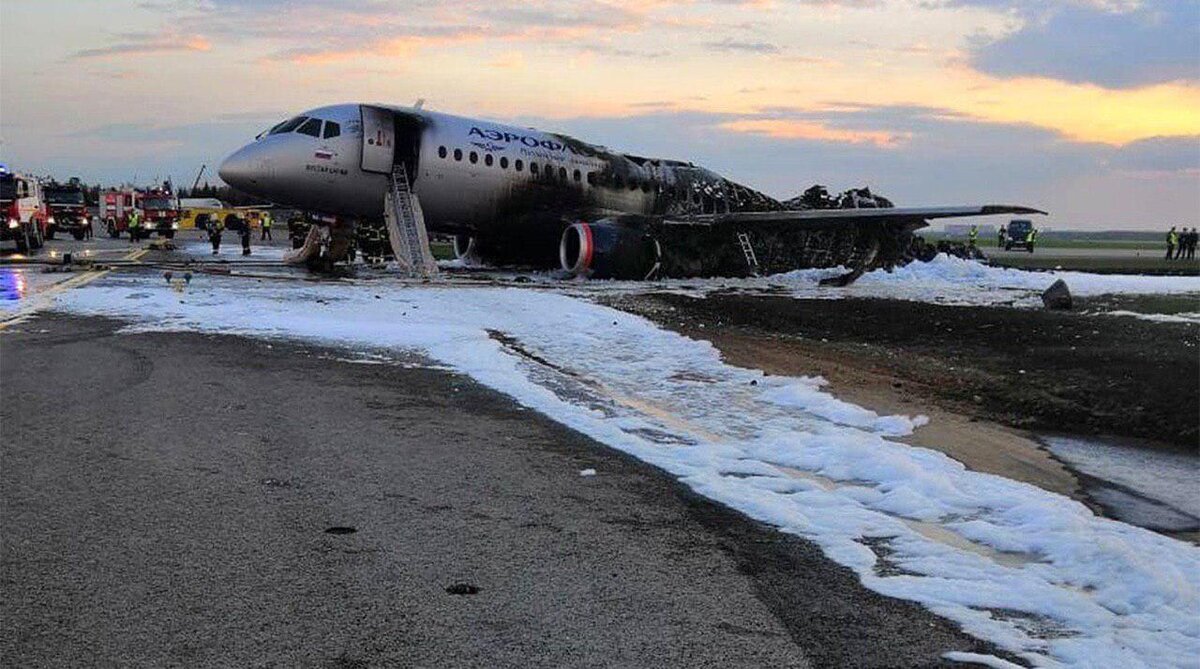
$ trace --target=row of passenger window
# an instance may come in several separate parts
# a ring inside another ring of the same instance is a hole
[[[275,126],[268,131],[268,135],[284,134],[294,132],[311,136],[317,138],[329,139],[340,135],[340,124],[330,121],[326,121],[313,117],[299,116],[283,122]]]
[[[628,188],[631,192],[639,189],[648,193],[659,185],[652,181],[631,179],[627,182],[618,176],[613,178],[612,187],[616,189]],[[540,173],[545,178],[553,179],[555,175],[554,167],[550,165],[541,166],[536,162],[530,160],[528,167],[531,174],[536,176]],[[510,165],[508,157],[501,156],[497,162],[491,153],[485,153],[482,157],[484,165],[490,167],[498,163],[500,169],[508,169]],[[470,164],[477,164],[480,160],[480,155],[475,151],[471,151],[465,155]],[[438,157],[446,160],[452,153],[444,146],[438,146]],[[455,148],[452,152],[454,161],[461,161],[465,158],[463,150]],[[559,167],[557,171],[559,180],[565,181],[569,178],[566,167]],[[569,176],[575,182],[582,182],[583,174],[576,168]],[[516,159],[511,166],[518,172],[524,171],[525,165],[521,159]],[[597,173],[588,172],[586,178],[589,185],[597,185]],[[678,197],[685,198],[686,193],[681,185],[678,193]],[[700,194],[694,193],[694,198],[699,204]]]
[[[536,161],[530,161],[528,165],[529,171],[532,175],[539,175],[539,173],[548,178],[554,178],[554,168],[550,165],[541,166]],[[489,167],[498,164],[501,169],[508,169],[510,165],[509,159],[503,155],[497,161],[491,153],[485,153],[482,158],[484,165]],[[480,160],[479,154],[474,150],[465,155],[471,164],[477,164]],[[516,159],[512,164],[512,168],[518,172],[523,172],[525,168],[524,160]],[[568,179],[568,171],[564,166],[557,169],[559,179],[564,181]],[[439,158],[445,159],[451,154],[445,146],[439,146],[438,151]],[[462,161],[465,153],[460,149],[453,149],[453,157],[454,161]],[[569,176],[575,182],[581,182],[583,177],[580,170],[576,169]],[[593,174],[589,173],[588,178],[589,183],[594,183]]]

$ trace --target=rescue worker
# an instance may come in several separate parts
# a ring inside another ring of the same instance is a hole
[[[247,256],[251,255],[251,249],[250,245],[251,239],[251,226],[249,220],[243,220],[235,218],[240,224],[239,232],[241,237],[242,253],[243,256]]]
[[[130,237],[131,244],[137,241],[139,234],[141,225],[139,213],[137,209],[131,209],[127,219],[127,226]]]
[[[1168,232],[1166,238],[1167,248],[1165,258],[1166,260],[1170,260],[1175,257],[1176,247],[1178,246],[1179,238],[1174,226],[1172,226]]]
[[[1007,235],[1007,230],[1006,226],[1002,224],[998,231],[997,248],[1004,248]]]
[[[968,239],[968,247],[972,249],[976,248],[977,244],[978,232],[978,225],[972,225],[969,232]]]
[[[1031,227],[1026,236],[1025,241],[1029,252],[1033,252],[1034,246],[1035,245],[1037,232],[1036,228]]]
[[[221,242],[222,228],[220,218],[216,213],[207,216],[206,227],[209,239],[212,245],[212,255],[218,255]]]
[[[93,223],[94,217],[86,216],[85,215],[86,225],[84,232],[85,239],[93,239]]]
[[[270,212],[263,212],[261,219],[261,235],[260,240],[272,240],[271,231],[272,222]]]
[[[1187,235],[1188,238],[1186,252],[1186,259],[1191,260],[1195,258],[1195,254],[1198,241],[1200,241],[1200,233],[1198,233],[1197,228],[1193,227],[1191,231]]]

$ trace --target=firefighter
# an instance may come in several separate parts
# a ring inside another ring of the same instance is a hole
[[[978,225],[972,225],[969,232],[968,239],[968,247],[972,249],[976,248],[977,244],[978,232]]]
[[[270,212],[263,212],[261,219],[261,235],[260,240],[272,240],[271,231],[272,222]]]
[[[220,218],[215,212],[214,214],[207,215],[206,228],[209,239],[212,245],[212,255],[218,255],[221,242],[222,228]]]
[[[130,210],[127,220],[127,226],[130,237],[131,244],[136,242],[138,238],[141,224],[138,210],[136,208]]]
[[[242,252],[243,257],[251,255],[251,249],[250,245],[251,241],[251,225],[249,219],[245,220],[235,217],[235,219],[241,226],[238,228],[241,240]]]
[[[1174,226],[1172,226],[1168,232],[1166,238],[1167,248],[1165,258],[1167,260],[1172,260],[1175,256],[1175,250],[1179,241],[1178,235]]]

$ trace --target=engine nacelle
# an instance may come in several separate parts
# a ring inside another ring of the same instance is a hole
[[[624,225],[608,220],[603,220],[595,223],[578,222],[571,225],[564,230],[560,243],[559,254],[562,268],[573,275],[604,279],[620,279],[641,280],[653,278],[659,270],[661,255],[661,248],[657,240],[636,226]]]

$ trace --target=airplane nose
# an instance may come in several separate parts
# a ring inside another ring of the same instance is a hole
[[[219,177],[227,184],[236,189],[246,191],[255,183],[256,179],[255,159],[252,157],[254,145],[248,145],[232,154],[223,161],[218,170]]]

